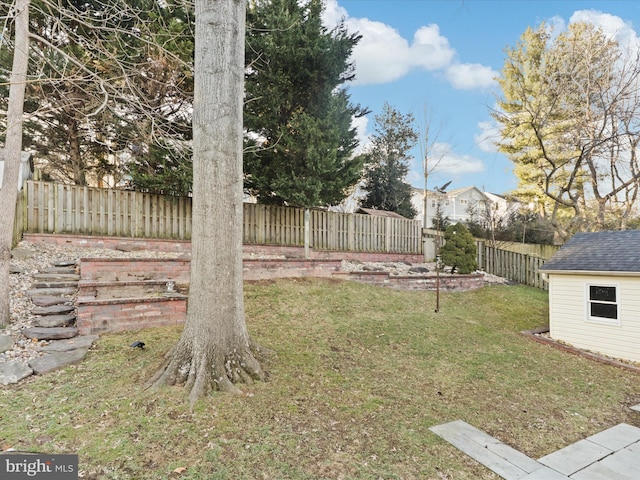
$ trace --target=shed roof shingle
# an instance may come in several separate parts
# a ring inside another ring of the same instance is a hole
[[[541,267],[541,271],[577,271],[620,272],[640,272],[640,230],[629,230],[627,231],[610,231],[579,233],[575,235],[550,259]]]

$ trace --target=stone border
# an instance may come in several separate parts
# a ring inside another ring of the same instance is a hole
[[[550,332],[549,327],[540,327],[535,329],[519,332],[523,335],[541,344],[548,345],[563,351],[616,367],[621,368],[640,374],[640,367],[633,365],[599,354],[589,351],[580,349],[571,345],[554,340],[550,338],[542,337],[538,334]]]

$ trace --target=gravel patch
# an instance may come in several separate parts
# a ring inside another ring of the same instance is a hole
[[[366,271],[381,272],[385,272],[392,276],[414,276],[435,275],[436,270],[436,266],[435,262],[428,263],[412,264],[401,262],[369,262],[351,261],[343,260],[341,264],[341,270],[347,272],[361,272]],[[473,273],[483,274],[485,283],[490,284],[502,284],[504,285],[510,283],[507,279],[481,271],[477,271]],[[452,275],[449,268],[445,268],[441,275]]]

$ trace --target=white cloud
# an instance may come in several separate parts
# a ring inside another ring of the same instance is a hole
[[[625,21],[620,17],[594,10],[580,10],[575,12],[571,17],[569,23],[583,22],[592,24],[598,27],[608,36],[616,41],[623,50],[630,49],[636,52],[640,45],[640,39],[630,23]]]
[[[484,171],[485,167],[481,160],[470,155],[455,153],[449,143],[437,143],[432,146],[431,157],[439,160],[434,170],[438,174],[460,175],[467,174],[478,173]]]
[[[355,127],[357,132],[357,139],[359,143],[357,148],[354,154],[357,155],[362,153],[368,147],[371,142],[370,137],[367,133],[367,129],[369,120],[365,115],[361,117],[352,117],[352,127]]]
[[[451,65],[447,70],[446,75],[453,87],[460,90],[468,90],[489,88],[495,84],[495,78],[499,76],[499,73],[489,67],[478,64],[464,63]]]
[[[402,77],[414,69],[418,68],[429,71],[446,71],[446,77],[456,89],[464,89],[485,88],[492,85],[498,73],[487,67],[477,64],[464,64],[456,62],[456,50],[451,47],[447,38],[441,34],[439,26],[432,24],[420,27],[414,34],[411,43],[395,29],[385,23],[364,18],[350,17],[345,9],[338,4],[338,0],[327,0],[323,20],[326,27],[332,28],[343,20],[349,32],[359,33],[362,37],[360,41],[354,48],[352,56],[356,70],[354,85],[381,84],[394,81]]]
[[[355,46],[352,56],[356,69],[356,80],[352,83],[356,85],[388,83],[398,79],[407,74],[411,67],[409,43],[393,28],[383,23],[366,19],[357,19],[349,18],[346,23],[350,32],[358,32],[362,37],[359,43]]]
[[[565,31],[567,27],[564,19],[560,16],[555,15],[546,21],[547,31],[551,36],[552,39],[558,36],[559,33]]]
[[[344,19],[348,16],[347,11],[342,6],[338,5],[337,0],[331,0],[326,2],[322,17],[323,24],[327,27],[332,28],[340,23]]]
[[[439,25],[432,24],[430,25],[421,27],[415,32],[413,42],[410,48],[410,58],[412,65],[421,67],[427,70],[434,70],[444,68],[449,65],[455,56],[455,50],[451,48],[447,38],[440,35]]]
[[[496,142],[500,139],[500,128],[495,122],[491,121],[478,122],[478,128],[480,129],[480,133],[474,135],[474,139],[479,148],[484,152],[493,153],[497,152]]]
[[[450,144],[445,142],[440,142],[432,145],[430,152],[429,179],[434,178],[450,180],[455,179],[459,179],[463,176],[469,174],[477,174],[485,171],[485,166],[481,160],[470,155],[462,154],[455,152]],[[424,179],[423,166],[420,159],[414,158],[407,179],[409,183],[420,188],[424,188]]]

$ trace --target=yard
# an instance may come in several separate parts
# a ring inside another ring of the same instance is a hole
[[[637,374],[575,356],[531,341],[518,333],[547,323],[547,293],[536,289],[517,286],[491,286],[474,292],[441,294],[441,313],[434,314],[435,296],[431,293],[397,291],[354,283],[322,280],[282,280],[246,285],[247,324],[255,340],[274,351],[268,368],[272,381],[248,387],[246,397],[216,394],[199,403],[192,414],[181,389],[147,390],[144,383],[156,370],[181,331],[175,327],[104,336],[81,365],[0,389],[0,447],[51,453],[79,453],[82,477],[100,479],[433,479],[489,479],[498,477],[428,431],[429,427],[460,418],[535,458],[623,421],[640,427],[640,415],[626,408],[640,402],[640,378]],[[139,339],[148,344],[146,350],[132,349],[128,344]]]

